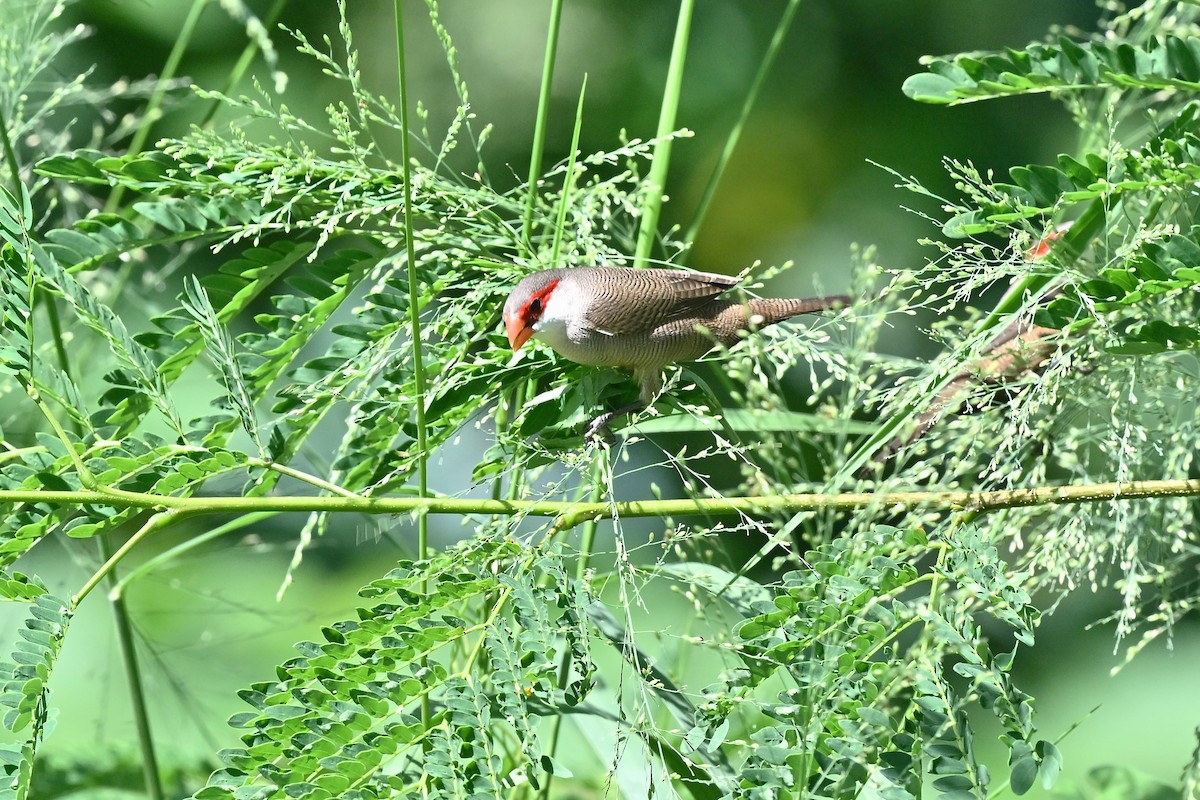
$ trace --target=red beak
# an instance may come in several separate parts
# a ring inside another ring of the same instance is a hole
[[[506,328],[507,337],[514,352],[518,351],[534,332],[532,326],[526,325],[519,315],[506,316],[504,320]]]

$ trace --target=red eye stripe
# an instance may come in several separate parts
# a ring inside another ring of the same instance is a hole
[[[559,283],[560,279],[555,279],[542,288],[537,291],[532,295],[523,308],[523,317],[527,323],[531,323],[539,319],[544,309],[545,304],[552,292]]]

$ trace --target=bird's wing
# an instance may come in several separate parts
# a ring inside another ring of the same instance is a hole
[[[685,270],[624,270],[623,281],[626,288],[619,302],[596,302],[587,309],[586,324],[589,330],[604,336],[619,336],[653,330],[669,321],[688,315],[715,297],[738,283],[738,279],[731,276]]]
[[[667,282],[676,300],[699,299],[709,299],[720,294],[739,283],[739,279],[731,276],[693,271],[665,269],[651,269],[644,272],[654,273],[656,277]]]
[[[632,291],[624,293],[619,303],[597,303],[588,310],[586,317],[588,328],[597,333],[611,336],[638,333],[655,329],[665,323],[694,314],[697,309],[737,284],[740,280],[730,276],[692,271],[668,269],[647,269],[643,270],[625,270],[625,280]]]

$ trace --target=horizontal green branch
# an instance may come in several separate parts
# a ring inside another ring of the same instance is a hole
[[[559,530],[569,529],[589,519],[795,512],[807,510],[930,506],[979,512],[1007,508],[1054,504],[1084,503],[1111,500],[1200,495],[1200,480],[1150,480],[978,492],[966,491],[930,491],[819,493],[786,494],[757,497],[728,497],[610,502],[588,502],[454,498],[327,496],[224,497],[184,497],[162,496],[112,489],[73,491],[0,491],[0,503],[24,503],[98,505],[121,508],[140,508],[196,514],[233,514],[257,512],[346,512],[372,514],[432,513],[436,514],[553,517]]]

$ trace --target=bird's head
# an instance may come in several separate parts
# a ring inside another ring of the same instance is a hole
[[[560,283],[560,277],[552,271],[531,274],[518,283],[511,292],[504,306],[503,317],[509,342],[515,353],[536,332],[538,324],[555,289]]]

